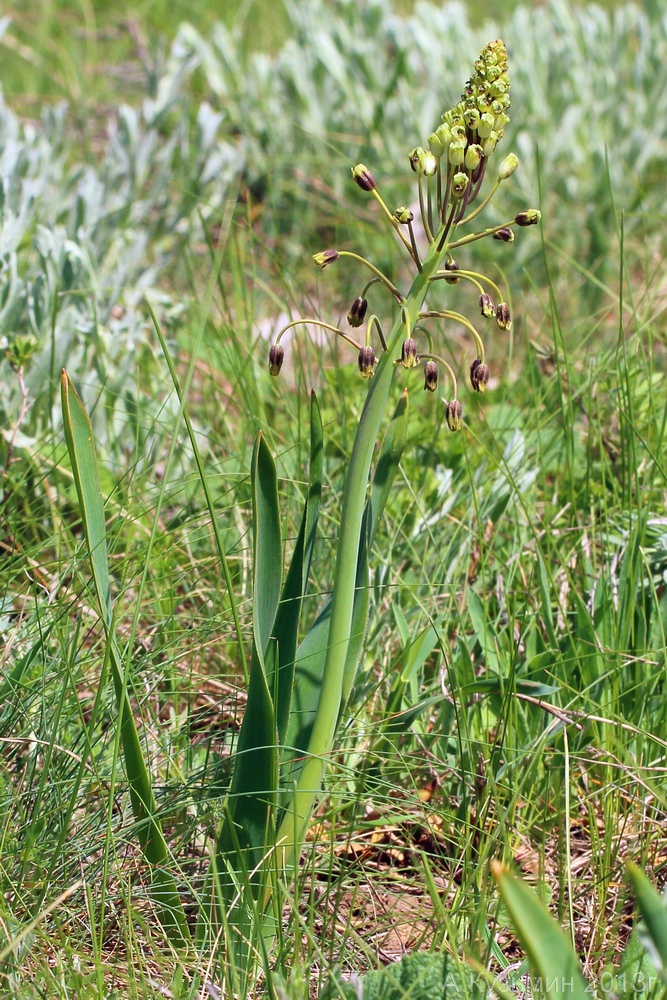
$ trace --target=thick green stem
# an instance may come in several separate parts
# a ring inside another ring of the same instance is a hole
[[[371,464],[384,413],[391,389],[395,369],[393,359],[403,339],[406,313],[411,328],[415,326],[429,287],[429,281],[437,271],[448,247],[437,248],[443,234],[441,230],[429,251],[394,324],[387,345],[369,389],[354,442],[343,494],[327,653],[321,692],[306,760],[301,770],[297,785],[277,835],[277,848],[284,867],[295,866],[315,799],[321,789],[324,772],[332,747],[342,702],[343,684],[352,620],[360,539]]]

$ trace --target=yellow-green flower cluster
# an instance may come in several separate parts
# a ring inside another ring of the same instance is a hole
[[[464,162],[466,152],[469,146],[480,146],[484,156],[488,158],[493,152],[509,121],[510,87],[507,52],[504,44],[500,39],[487,44],[474,64],[474,73],[466,85],[459,102],[442,116],[443,124],[437,133],[450,152],[449,163]]]

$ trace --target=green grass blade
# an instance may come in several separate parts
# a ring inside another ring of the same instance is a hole
[[[576,957],[562,930],[536,895],[521,879],[496,862],[492,866],[492,872],[498,884],[502,900],[510,916],[518,938],[528,957],[532,975],[538,979],[541,993],[556,1000],[565,992],[571,1000],[588,1000],[587,985],[583,977]]]
[[[310,463],[308,489],[299,533],[285,581],[275,622],[274,633],[278,643],[279,659],[276,692],[276,716],[279,742],[283,744],[287,733],[294,682],[295,660],[298,637],[298,630],[304,596],[306,591],[319,515],[323,473],[323,432],[321,415],[314,392],[311,396],[310,434]]]
[[[206,504],[211,517],[211,525],[222,570],[229,597],[235,632],[238,640],[238,651],[244,675],[248,681],[248,671],[243,641],[243,634],[238,609],[234,597],[231,573],[223,543],[216,508],[193,426],[186,408],[184,395],[165,339],[151,303],[147,300],[147,307],[167,365],[180,405],[183,418],[188,434],[199,476],[206,500]]]
[[[61,382],[61,395],[65,437],[80,505],[83,528],[92,568],[94,587],[107,637],[109,656],[118,708],[118,724],[133,813],[137,826],[137,834],[142,852],[152,868],[153,895],[158,907],[162,925],[172,944],[181,945],[190,939],[182,905],[173,875],[169,873],[170,856],[158,816],[150,778],[130,705],[122,662],[112,634],[113,620],[104,509],[91,424],[84,407],[67,374],[63,370]]]
[[[250,881],[255,888],[262,880],[262,863],[272,845],[272,829],[277,783],[277,739],[273,701],[266,680],[267,674],[273,672],[277,651],[276,642],[271,641],[264,661],[254,649],[251,663],[247,705],[236,749],[234,769],[225,818],[222,823],[217,842],[217,864],[221,880],[224,885],[224,873],[230,869],[236,873],[255,872]],[[256,899],[259,890],[254,889]]]
[[[654,965],[660,972],[663,979],[667,982],[667,898],[662,898],[654,888],[640,869],[632,863],[628,863],[627,867],[629,879],[636,898],[636,902],[644,923],[640,930],[640,939]]]

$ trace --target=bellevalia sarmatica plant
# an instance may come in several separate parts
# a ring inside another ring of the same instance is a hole
[[[465,316],[442,305],[441,288],[465,281],[474,291],[483,320],[507,331],[511,323],[510,309],[498,286],[484,274],[460,267],[453,254],[460,248],[486,238],[512,244],[516,230],[539,222],[540,212],[532,208],[488,229],[471,230],[470,226],[518,166],[518,158],[512,152],[501,161],[494,180],[488,183],[489,164],[510,118],[507,50],[501,40],[486,44],[460,99],[428,138],[427,148],[418,147],[408,157],[417,180],[417,205],[428,249],[419,251],[413,212],[403,205],[392,211],[383,200],[371,171],[360,163],[351,170],[355,183],[375,198],[415,274],[405,293],[365,257],[344,250],[328,249],[313,256],[320,269],[350,258],[371,273],[347,315],[351,331],[365,329],[362,340],[327,322],[310,318],[289,322],[270,349],[269,371],[278,376],[285,355],[281,340],[285,332],[299,324],[316,324],[354,345],[360,372],[369,385],[345,477],[332,595],[299,644],[302,603],[307,588],[322,480],[322,424],[314,395],[311,401],[310,473],[301,529],[283,580],[284,552],[279,511],[276,467],[261,433],[257,438],[252,461],[254,604],[253,643],[248,675],[248,702],[235,751],[230,787],[216,782],[211,794],[225,796],[221,823],[196,935],[200,944],[220,936],[231,946],[238,970],[250,970],[255,945],[265,953],[280,921],[281,906],[276,886],[294,875],[314,803],[321,791],[325,766],[335,744],[336,731],[353,684],[362,651],[368,615],[368,551],[406,440],[407,394],[400,395],[380,446],[374,474],[370,472],[398,368],[423,369],[424,388],[435,393],[442,371],[449,385],[444,400],[446,425],[457,432],[464,422],[456,374],[436,346],[445,322],[462,326],[475,344],[469,377],[474,392],[485,392],[490,374],[480,330]],[[173,943],[182,944],[189,936],[176,885],[168,875],[168,852],[130,713],[126,683],[111,640],[110,660],[120,708],[121,740],[144,857],[155,871],[154,886],[163,926]],[[91,445],[85,415],[66,375],[63,376],[65,425],[83,511],[98,504],[96,518],[84,518],[104,620],[108,628],[113,618],[109,601],[109,579],[100,554],[100,500],[86,494],[86,481],[79,473],[83,457],[90,461]],[[386,336],[379,315],[367,312],[369,288],[384,287],[393,301],[394,323]]]

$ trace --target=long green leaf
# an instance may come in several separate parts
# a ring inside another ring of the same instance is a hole
[[[661,897],[648,880],[642,871],[635,864],[627,863],[628,876],[634,892],[637,905],[643,919],[643,926],[640,926],[639,935],[652,963],[661,973],[663,979],[667,982],[667,896]]]
[[[344,679],[343,696],[346,701],[353,683],[366,631],[369,603],[368,570],[368,552],[391,490],[407,435],[408,402],[407,394],[403,394],[397,405],[383,440],[370,494],[363,517],[356,571],[356,584]],[[285,740],[288,755],[292,754],[291,766],[285,768],[282,784],[287,790],[298,777],[309,742],[322,688],[323,670],[329,643],[329,627],[332,603],[330,597],[296,651],[294,691]]]
[[[217,867],[223,887],[233,888],[233,883],[225,880],[225,872],[232,872],[243,881],[244,873],[253,873],[247,881],[255,900],[261,892],[263,861],[272,846],[274,814],[277,790],[277,738],[273,691],[273,679],[276,674],[278,659],[277,641],[272,635],[280,595],[282,552],[276,468],[266,442],[260,432],[254,451],[251,475],[253,504],[254,592],[253,650],[251,659],[247,706],[239,735],[225,818],[220,829],[217,846]]]
[[[531,972],[538,982],[538,992],[554,1000],[561,1000],[566,991],[569,1000],[590,1000],[588,989],[575,955],[563,932],[542,902],[522,880],[495,861],[492,865],[492,871],[498,885],[502,900],[510,916],[517,935],[528,957]]]
[[[171,942],[177,945],[185,944],[190,937],[182,905],[173,875],[169,872],[170,856],[158,816],[150,778],[132,712],[123,665],[113,634],[113,616],[104,509],[91,424],[81,400],[72,385],[67,373],[63,370],[61,381],[61,395],[65,436],[81,511],[83,529],[91,563],[94,587],[108,644],[108,652],[117,702],[121,744],[138,838],[141,849],[152,870],[152,893],[158,907],[160,921]]]
[[[282,744],[286,737],[294,683],[295,659],[303,598],[306,592],[319,515],[323,472],[323,433],[321,415],[314,392],[311,396],[310,427],[310,464],[307,494],[300,528],[286,577],[274,626],[274,634],[278,644],[279,655],[278,678],[276,688],[276,714],[279,740]]]
[[[253,456],[252,471],[254,574],[253,581],[253,635],[259,654],[263,657],[272,636],[279,602],[282,576],[282,546],[276,470],[274,461],[261,431],[257,438]]]

